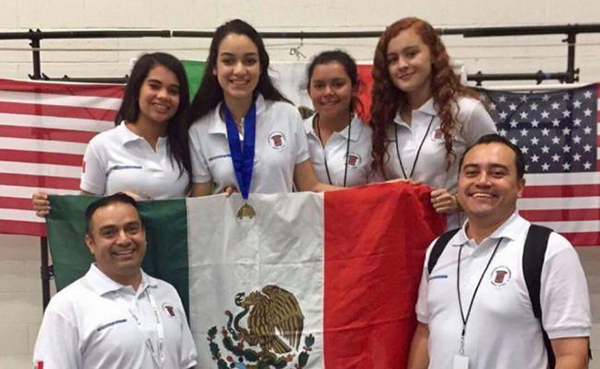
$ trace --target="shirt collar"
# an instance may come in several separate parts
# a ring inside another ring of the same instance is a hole
[[[97,267],[96,263],[92,263],[89,270],[84,277],[90,289],[91,289],[96,293],[101,296],[107,293],[120,290],[122,289],[131,288],[131,286],[121,284],[111,279],[107,276]],[[140,293],[149,287],[157,287],[157,280],[147,275],[142,269],[142,279]]]
[[[226,135],[227,131],[225,121],[221,116],[221,107],[223,103],[223,99],[216,107],[212,113],[213,114],[208,131],[209,134],[222,134]],[[256,107],[257,123],[258,125],[259,118],[258,118],[261,114],[265,112],[266,108],[266,104],[264,99],[262,95],[259,93],[255,101]]]
[[[122,145],[124,145],[130,142],[136,141],[138,140],[142,140],[143,138],[139,136],[130,130],[126,125],[125,121],[123,121],[118,125],[116,127],[117,137],[120,141]]]
[[[486,238],[493,239],[505,238],[514,241],[518,235],[522,234],[522,229],[527,226],[527,221],[524,219],[515,211],[508,219],[489,236]],[[451,241],[452,246],[460,246],[466,244],[469,240],[466,231],[469,222],[467,220],[455,237]]]
[[[424,114],[430,116],[436,116],[437,112],[434,106],[434,101],[433,97],[428,100],[420,107],[419,107],[416,111]],[[400,115],[400,112],[398,111],[393,121],[397,124],[405,124]]]
[[[308,118],[304,119],[303,123],[306,135],[311,134],[315,137],[317,137],[317,135],[314,129],[314,120],[316,116],[316,114],[314,114]]]
[[[358,141],[359,138],[364,129],[364,124],[358,115],[355,114],[349,126],[347,126],[340,132],[337,133],[345,139],[349,138],[348,137],[348,127],[351,126],[351,135],[350,140],[354,142]],[[314,120],[316,113],[310,117],[304,120],[304,124],[305,132],[312,135],[317,138],[319,138],[314,128]]]
[[[352,126],[351,127],[351,133],[350,140],[354,142],[358,140],[360,136],[364,129],[364,124],[360,118],[355,114],[349,126],[347,127],[341,132],[340,133],[343,137],[347,138],[348,136],[348,127]]]
[[[123,146],[128,143],[137,141],[141,140],[144,141],[145,139],[135,133],[128,128],[124,120],[118,125],[116,127],[117,134],[117,138]],[[158,137],[157,146],[160,146],[166,144],[167,140],[166,136]]]
[[[419,111],[430,116],[434,116],[438,114],[434,106],[434,99],[430,98],[426,103],[421,106],[418,110]]]

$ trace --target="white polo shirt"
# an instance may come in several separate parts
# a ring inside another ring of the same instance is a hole
[[[86,275],[65,288],[54,296],[47,307],[35,346],[33,360],[35,365],[43,361],[43,369],[116,369],[189,368],[196,365],[197,353],[181,301],[175,289],[168,283],[151,277],[143,273],[142,283],[136,292],[131,286],[124,286],[110,279],[93,264]],[[164,362],[160,367],[152,354],[158,343],[158,333],[155,313],[148,294],[153,295],[164,332],[163,348]],[[135,317],[140,320],[141,324],[136,323]],[[147,341],[153,342],[151,347]]]
[[[304,126],[307,136],[311,158],[316,175],[320,182],[329,183],[327,169],[331,177],[332,184],[338,186],[344,186],[344,178],[346,170],[346,159],[348,166],[346,177],[346,187],[352,187],[367,184],[371,174],[372,128],[363,123],[356,114],[349,125],[340,132],[334,132],[327,142],[324,148],[313,125],[315,114],[304,121]],[[351,136],[348,138],[349,126]],[[325,157],[327,161],[327,168],[325,164]]]
[[[385,164],[387,179],[404,178],[398,159],[398,152],[402,161],[406,175],[409,176],[414,166],[413,180],[423,182],[433,188],[445,188],[451,193],[457,193],[458,171],[459,160],[468,147],[472,146],[481,136],[496,132],[495,124],[481,103],[473,98],[462,97],[457,100],[459,110],[457,120],[459,124],[456,128],[453,137],[453,150],[457,158],[447,171],[447,164],[445,142],[440,128],[441,122],[434,107],[433,97],[418,109],[412,111],[412,125],[407,125],[398,113],[393,124],[387,127],[387,152],[389,159]],[[396,136],[394,127],[397,127],[398,151],[396,147]],[[422,142],[424,142],[417,160],[417,153]],[[431,121],[431,126],[428,133],[426,132]]]
[[[297,109],[289,103],[266,100],[260,94],[256,100],[256,115],[255,157],[250,193],[283,193],[292,192],[294,171],[295,165],[310,159],[307,140],[303,127],[301,117]],[[220,114],[221,103],[215,109],[194,123],[190,128],[189,133],[193,175],[191,180],[195,183],[204,183],[210,181],[214,182],[213,193],[221,193],[226,187],[231,186],[239,189],[232,162],[225,123]],[[244,140],[241,134],[239,140]]]
[[[429,326],[429,342],[430,368],[443,369],[452,367],[453,356],[459,352],[462,323],[458,300],[456,271],[458,254],[462,244],[460,269],[460,293],[465,317],[475,288],[498,241],[502,240],[477,292],[467,324],[465,344],[465,355],[469,357],[470,369],[507,368],[532,369],[547,368],[547,357],[539,321],[534,317],[529,295],[523,276],[522,258],[525,239],[530,223],[515,213],[489,237],[477,245],[466,237],[465,226],[450,241],[438,260],[431,274],[427,273],[427,266],[431,245],[428,249],[416,308],[417,320]],[[573,337],[586,337],[590,335],[591,319],[588,290],[584,273],[576,252],[569,242],[559,234],[553,232],[550,237],[541,276],[540,300],[544,327],[551,339]]]
[[[84,162],[80,188],[84,191],[99,195],[108,195],[123,191],[128,191],[138,194],[144,198],[161,199],[186,196],[189,188],[189,176],[187,172],[181,173],[175,159],[171,158],[166,137],[159,137],[155,152],[148,142],[128,129],[124,122],[114,128],[96,135],[88,144],[84,157]]]

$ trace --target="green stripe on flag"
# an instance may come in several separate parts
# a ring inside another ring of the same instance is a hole
[[[181,60],[182,63],[185,69],[188,81],[189,89],[190,100],[194,100],[193,99],[199,87],[206,68],[206,62],[185,60]]]
[[[85,209],[97,198],[90,196],[54,196],[49,196],[52,208],[47,218],[48,239],[54,268],[55,280],[57,290],[60,290],[85,274],[89,268],[89,266],[93,259],[85,244],[84,238],[85,234]]]
[[[176,288],[181,298],[187,313],[189,309],[189,298],[187,228],[185,199],[175,199],[173,200],[141,201],[138,204],[146,231],[147,245],[147,252],[142,266],[145,272],[154,277],[167,281]],[[52,209],[47,219],[49,244],[53,260],[57,290],[60,290],[86,273],[93,259],[85,244],[85,209],[98,197],[86,196],[54,196],[50,196]]]

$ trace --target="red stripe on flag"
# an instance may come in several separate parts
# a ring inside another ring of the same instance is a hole
[[[50,176],[42,176],[18,174],[0,173],[0,184],[3,185],[50,188],[58,189],[75,190],[79,190],[80,179],[76,178],[70,178]]]
[[[429,243],[442,232],[445,226],[443,217],[435,213],[430,203],[430,190],[423,186],[415,186],[398,183],[394,184],[380,184],[374,192],[372,187],[325,193],[325,216],[324,311],[323,321],[324,331],[324,360],[326,368],[405,368],[410,344],[416,321],[414,308],[421,276],[425,251]],[[375,209],[385,216],[371,217]],[[356,215],[348,219],[347,214]]]
[[[95,120],[108,121],[114,121],[117,112],[111,109],[107,109],[86,107],[64,106],[41,104],[32,104],[0,101],[0,113],[29,115],[36,116],[47,116],[69,118],[74,118]]]
[[[111,98],[123,98],[124,85],[95,85],[79,84],[59,83],[20,81],[10,80],[4,79],[0,79],[0,90],[18,92],[41,93],[46,93],[73,96],[91,96]]]
[[[363,108],[363,112],[359,112],[360,118],[367,124],[370,120],[371,94],[373,81],[372,80],[372,65],[358,65],[358,77],[360,82],[361,82],[358,93],[358,97],[362,104]]]
[[[594,184],[592,185],[558,185],[536,186],[526,186],[523,192],[523,197],[528,198],[562,197],[577,197],[600,196],[600,186]]]
[[[124,85],[37,82],[0,79],[0,90],[4,96],[19,98],[19,93],[32,100],[18,102],[0,101],[0,112],[7,115],[0,127],[0,137],[17,142],[17,139],[42,140],[64,143],[87,143],[97,132],[80,131],[77,126],[65,129],[45,128],[44,121],[57,119],[55,117],[85,119],[96,123],[98,132],[108,128],[107,122],[113,122],[117,112],[114,108],[106,107],[106,98],[112,98],[116,104],[123,97]],[[7,161],[15,163],[29,163],[80,167],[83,160],[82,155],[44,152],[35,145],[32,150],[19,150],[20,146],[14,144],[16,151],[12,147],[0,150],[0,161]],[[46,188],[50,193],[54,189],[61,189],[78,191],[80,182],[79,178],[0,172],[0,185],[19,186],[25,191],[35,192],[35,188]],[[19,221],[17,211],[8,211],[8,220],[0,220],[0,233],[23,234],[41,236],[45,236],[45,225]],[[30,199],[2,198],[3,207],[26,210],[31,209]],[[52,105],[54,98],[64,98],[72,104],[66,106]],[[32,118],[16,125],[17,115],[27,115]],[[46,169],[40,165],[41,170]]]
[[[596,246],[600,245],[600,232],[580,232],[578,233],[561,233],[561,235],[568,239],[574,246]]]
[[[565,221],[577,221],[596,220],[600,220],[600,209],[559,209],[557,210],[519,210],[519,214],[526,219],[533,223],[538,222]]]
[[[44,223],[39,223],[22,221],[0,220],[0,234],[8,234],[27,235],[41,237],[46,237],[46,227]]]
[[[0,208],[10,209],[27,210],[33,210],[32,199],[30,198],[24,198],[4,197],[0,197]]]
[[[10,150],[0,149],[0,161],[6,161],[21,162],[45,164],[63,165],[81,167],[83,162],[83,155],[71,154],[50,153],[46,152],[25,151],[17,150]]]
[[[46,128],[28,127],[5,125],[0,125],[0,137],[7,137],[29,139],[36,139],[82,143],[88,143],[98,132],[83,131],[59,129]]]

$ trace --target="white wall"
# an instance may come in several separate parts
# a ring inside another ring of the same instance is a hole
[[[206,1],[190,0],[159,1],[155,0],[3,0],[0,15],[0,31],[26,31],[30,28],[45,30],[98,29],[130,29],[134,28],[212,30],[225,20],[240,17],[250,22],[260,31],[313,30],[333,31],[364,30],[381,30],[388,24],[401,17],[415,15],[428,20],[436,27],[531,25],[547,25],[600,22],[600,0],[561,1],[557,0],[506,0],[498,1],[476,0],[359,0],[253,0]],[[39,246],[36,238],[17,236],[0,236],[0,364],[0,369],[30,368],[31,352],[41,317],[41,291],[39,279]],[[105,51],[42,52],[42,71],[50,76],[97,77],[122,76],[130,69],[130,60],[144,50],[167,50],[181,58],[201,60],[207,57],[208,40],[192,39],[145,39],[55,41],[42,41],[42,48],[97,48]],[[464,61],[470,74],[481,69],[484,73],[524,72],[560,72],[566,70],[566,47],[560,42],[565,36],[542,36],[519,38],[464,39],[459,36],[443,36],[453,58]],[[30,51],[13,51],[8,48],[28,49],[28,41],[0,41],[0,78],[26,79],[32,68]],[[600,34],[578,36],[576,67],[580,68],[582,82],[600,82]],[[343,46],[359,60],[371,61],[376,39],[352,40],[306,40],[300,50],[309,58],[319,50]],[[579,249],[589,279],[594,311],[600,312],[600,248]],[[294,61],[295,57],[289,55],[289,48],[299,44],[299,40],[266,40],[273,61]],[[595,329],[593,347],[599,350],[595,356],[600,358],[600,332]],[[599,359],[591,367],[600,368]]]
[[[495,1],[473,0],[410,0],[406,1],[390,0],[351,1],[341,0],[302,0],[298,1],[266,0],[244,1],[239,0],[221,1],[176,0],[170,2],[151,0],[106,1],[80,0],[3,0],[0,15],[0,30],[10,31],[34,29],[51,30],[78,29],[130,29],[134,28],[212,30],[225,20],[238,17],[248,20],[260,30],[268,31],[303,30],[382,30],[386,25],[403,16],[414,15],[421,17],[440,27],[539,25],[600,22],[600,2],[593,0],[535,0],[529,1],[511,0]],[[42,52],[43,72],[51,76],[122,76],[129,71],[129,60],[144,50],[168,49],[178,57],[190,59],[205,59],[209,40],[203,39],[149,39],[57,40],[42,41],[42,48],[69,48],[134,49],[138,51],[64,52]],[[460,36],[443,36],[452,56],[465,62],[469,72],[499,73],[506,72],[560,72],[566,70],[566,47],[561,41],[564,35],[544,36],[464,39]],[[7,48],[28,48],[28,40],[0,41],[0,77],[25,78],[32,72],[31,52],[3,50]],[[600,34],[579,35],[576,64],[581,70],[581,81],[594,82],[600,79]],[[344,46],[359,60],[371,60],[376,39],[358,39],[354,40],[306,40],[301,50],[308,58],[321,49]],[[267,40],[273,60],[296,60],[288,54],[290,46],[297,46],[300,40]]]

